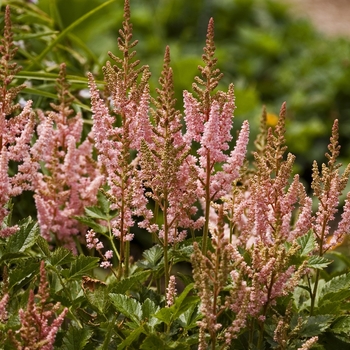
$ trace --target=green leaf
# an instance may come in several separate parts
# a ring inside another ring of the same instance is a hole
[[[199,321],[203,316],[198,311],[198,306],[195,304],[191,304],[187,309],[187,310],[180,315],[179,318],[180,323],[182,327],[186,330],[188,330],[197,327],[197,321]]]
[[[159,310],[159,306],[156,305],[153,301],[148,298],[147,298],[142,305],[142,315],[143,319],[148,319],[155,313]]]
[[[140,349],[149,350],[186,350],[190,348],[191,347],[187,344],[183,342],[173,341],[169,339],[163,339],[164,335],[160,333],[159,335],[157,334],[151,333],[153,334],[148,335],[146,339],[143,342],[140,347]]]
[[[303,336],[304,337],[312,337],[320,334],[324,332],[331,324],[335,316],[331,315],[318,315],[316,316],[312,316],[308,317],[306,321],[302,326],[300,332]]]
[[[155,314],[155,317],[159,319],[159,320],[163,322],[167,325],[169,326],[173,320],[173,311],[172,309],[168,307],[165,307],[161,309]]]
[[[160,350],[160,349],[164,350],[168,349],[167,344],[163,341],[165,340],[158,338],[160,337],[155,334],[150,334],[143,342],[140,347],[140,349],[149,350]]]
[[[62,342],[64,346],[61,347],[62,350],[83,350],[85,346],[86,345],[93,334],[93,332],[87,328],[77,327],[71,324],[70,325],[67,332],[66,332]]]
[[[125,316],[130,319],[138,325],[140,325],[140,323],[142,319],[142,307],[140,303],[136,300],[125,295],[121,294],[110,293],[109,295],[112,302],[115,307],[116,307],[117,311],[121,312]]]
[[[338,334],[345,334],[348,336],[350,336],[350,316],[346,315],[338,318],[337,319],[332,325],[331,329],[333,333]]]
[[[78,221],[91,228],[97,233],[101,233],[104,234],[108,232],[108,228],[106,226],[96,223],[92,218],[85,216],[74,216],[74,218],[78,220]]]
[[[40,235],[37,238],[36,243],[39,248],[45,256],[45,257],[49,257],[51,254],[47,240]]]
[[[99,207],[93,206],[95,207],[88,207],[84,208],[85,214],[90,217],[96,219],[106,220],[110,220],[111,219],[109,215],[104,213]]]
[[[23,252],[33,246],[36,242],[36,240],[39,235],[39,229],[38,224],[29,217],[23,220],[19,223],[20,229],[13,235],[9,238],[7,246],[8,252]]]
[[[157,270],[159,267],[159,263],[163,256],[163,249],[158,245],[154,245],[156,246],[153,246],[149,249],[143,252],[143,254],[144,260],[140,261],[138,264],[145,268],[149,268],[153,270]]]
[[[315,239],[311,230],[305,235],[303,236],[298,238],[297,241],[301,248],[300,249],[300,255],[302,256],[306,256],[315,249]]]
[[[107,214],[108,213],[111,211],[110,206],[110,202],[106,196],[100,190],[97,195],[98,201],[98,205],[102,208],[103,212]]]
[[[67,249],[62,247],[58,247],[57,249],[53,251],[49,260],[52,266],[61,266],[69,263],[73,261],[74,259],[74,257],[71,251]]]
[[[144,329],[143,325],[140,325],[140,326],[133,330],[132,331],[124,340],[122,343],[118,345],[118,350],[121,350],[131,345],[135,340],[139,338],[140,334],[144,333]]]
[[[35,61],[30,64],[26,69],[29,70],[37,63],[42,61],[43,59],[65,36],[77,26],[103,8],[108,5],[115,1],[116,0],[110,0],[103,3],[99,6],[87,13],[82,16],[66,28],[53,40],[50,43],[35,59]]]
[[[308,267],[321,270],[327,267],[332,261],[324,257],[316,256],[311,256],[308,261]]]
[[[114,315],[114,317],[106,322],[101,322],[101,328],[104,332],[104,340],[102,345],[98,347],[99,350],[103,350],[108,349],[108,347],[111,343],[111,339],[114,332],[115,323],[117,318],[117,315]]]
[[[183,291],[175,300],[174,306],[179,309],[184,302],[184,301],[188,300],[189,297],[187,296],[190,291],[193,290],[194,284],[195,283],[190,283],[192,284],[187,285]],[[195,297],[198,298],[199,300],[199,297]]]
[[[333,278],[324,284],[322,288],[320,288],[320,292],[317,304],[318,306],[315,311],[318,314],[324,313],[333,314],[345,313],[349,308],[350,304],[344,302],[350,298],[350,274],[345,274]]]
[[[111,292],[118,294],[124,294],[128,291],[136,284],[142,283],[143,282],[149,277],[150,273],[150,271],[142,271],[140,272],[135,274],[118,282],[112,286]]]
[[[22,261],[20,260],[24,261],[25,258],[31,258],[25,253],[6,253],[4,254],[3,254],[0,260],[0,264],[4,262],[12,262],[17,260]]]
[[[350,273],[346,273],[348,274],[343,274],[339,276],[337,276],[326,282],[320,292],[320,300],[325,299],[331,300],[334,299],[334,294],[337,294],[344,290],[346,291],[350,289]]]
[[[179,316],[195,305],[196,306],[199,302],[200,298],[197,296],[188,296],[188,294],[193,288],[194,284],[192,283],[188,285],[180,295],[180,296],[175,299],[175,303],[170,307],[163,308],[156,313],[155,316],[156,317],[168,325],[169,325],[175,320],[179,318]]]
[[[160,308],[152,301],[148,298],[147,298],[142,305],[142,318],[145,320],[147,320],[147,325],[153,328],[153,327],[159,323],[159,321],[154,315]]]
[[[27,260],[24,264],[18,266],[12,271],[11,272],[9,276],[9,283],[10,289],[15,288],[13,287],[20,288],[27,284],[35,278],[39,273],[39,269],[40,263],[37,259],[32,258]]]
[[[83,255],[79,255],[72,263],[69,272],[69,276],[64,276],[70,279],[75,279],[83,276],[84,275],[89,273],[93,269],[97,267],[100,259],[97,257],[87,257]]]
[[[86,297],[89,302],[93,308],[102,314],[104,314],[107,310],[110,303],[110,300],[108,294],[108,289],[106,285],[97,283],[94,287],[94,291],[90,291],[88,288],[85,292]]]

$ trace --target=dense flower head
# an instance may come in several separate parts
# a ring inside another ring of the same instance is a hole
[[[34,290],[30,290],[29,295],[28,302],[26,310],[22,309],[19,310],[19,318],[21,322],[21,327],[17,332],[9,331],[9,335],[12,342],[16,347],[16,349],[36,349],[39,345],[41,350],[53,350],[56,335],[68,312],[68,308],[64,308],[58,316],[55,315],[61,307],[59,303],[53,304],[48,302],[49,296],[49,287],[46,276],[44,262],[42,262],[40,268],[40,282],[37,294],[34,294]]]
[[[82,117],[79,113],[72,117],[73,112],[69,107],[72,99],[68,95],[69,85],[66,81],[65,65],[61,65],[61,70],[57,85],[59,105],[51,104],[52,110],[45,115],[43,111],[38,111],[40,123],[37,128],[38,139],[31,149],[31,157],[39,169],[39,163],[44,170],[42,173],[38,172],[32,181],[35,193],[34,197],[38,213],[38,218],[42,236],[49,240],[52,233],[60,245],[64,244],[75,252],[75,244],[72,237],[81,233],[82,227],[73,216],[82,215],[84,206],[95,204],[98,190],[104,178],[100,173],[96,162],[93,158],[93,145],[91,141],[91,134],[81,143],[81,138],[83,123]]]
[[[20,195],[25,190],[31,190],[31,180],[36,169],[32,167],[30,157],[30,143],[32,138],[34,127],[34,114],[32,110],[32,101],[27,101],[22,107],[15,102],[18,94],[24,87],[24,85],[12,86],[14,77],[21,69],[14,60],[17,49],[13,41],[13,37],[9,6],[7,6],[5,12],[5,25],[3,38],[1,39],[0,52],[0,181],[0,209],[0,223],[3,223],[4,218],[9,214],[8,210],[6,206],[10,198]],[[17,231],[17,226],[10,227],[2,225],[0,227],[0,237],[6,237],[11,235]],[[9,164],[13,160],[17,165],[18,169],[13,176],[10,177]]]

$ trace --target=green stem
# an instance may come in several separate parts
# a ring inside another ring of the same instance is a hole
[[[125,244],[125,264],[124,275],[127,277],[129,274],[129,267],[130,251],[130,241],[126,241]]]
[[[164,276],[165,286],[164,284],[165,298],[166,296],[166,289],[168,285],[169,281],[169,271],[168,250],[168,237],[169,229],[167,219],[167,194],[165,191],[164,196],[164,207],[163,211],[164,229],[164,240],[163,244],[164,250]]]
[[[317,270],[316,273],[315,281],[313,289],[311,296],[310,316],[314,315],[313,314],[316,300],[316,296],[317,292],[319,279],[320,275],[320,270]]]

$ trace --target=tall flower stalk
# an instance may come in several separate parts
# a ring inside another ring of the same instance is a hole
[[[119,257],[118,276],[128,275],[130,240],[134,239],[131,229],[134,225],[133,215],[143,215],[146,221],[150,219],[151,214],[146,207],[147,200],[144,196],[142,184],[137,171],[137,163],[134,158],[135,151],[139,150],[141,139],[149,137],[150,127],[148,116],[149,104],[150,99],[148,81],[150,74],[147,66],[137,67],[141,61],[133,59],[136,53],[133,49],[137,44],[137,40],[132,41],[132,25],[130,21],[130,10],[129,1],[125,0],[123,28],[119,31],[118,46],[121,53],[121,58],[109,53],[110,58],[117,64],[113,65],[108,61],[103,68],[104,77],[106,84],[105,94],[107,101],[103,100],[100,96],[92,74],[89,74],[89,82],[93,115],[93,131],[95,143],[98,153],[98,159],[101,164],[103,173],[106,177],[108,188],[105,192],[112,204],[112,209],[117,210],[117,216],[111,221],[110,234],[119,240],[119,251],[114,254]]]
[[[53,304],[49,302],[49,284],[47,280],[44,262],[42,262],[40,266],[40,283],[36,295],[32,289],[30,291],[26,310],[22,309],[19,310],[19,318],[21,322],[21,328],[17,331],[9,330],[9,335],[10,339],[17,350],[30,349],[53,350],[56,335],[68,312],[68,308],[64,308],[56,318],[57,311],[61,309],[60,303]]]
[[[328,147],[329,153],[324,154],[328,160],[327,164],[322,164],[321,174],[316,161],[313,163],[312,184],[311,186],[318,201],[318,207],[313,224],[313,230],[318,246],[318,255],[321,257],[329,250],[333,248],[342,242],[345,234],[349,232],[350,226],[350,208],[349,201],[350,197],[348,193],[343,210],[342,218],[333,233],[331,231],[332,221],[336,220],[334,215],[338,212],[339,198],[346,186],[350,175],[350,163],[346,168],[342,174],[340,173],[341,163],[337,162],[340,152],[340,146],[338,142],[339,132],[338,120],[335,120],[332,129],[332,135]],[[311,304],[310,313],[313,314],[314,310],[317,292],[321,272],[317,270],[313,287],[312,288],[310,278],[308,279],[311,292]]]
[[[54,237],[57,245],[63,245],[76,252],[77,237],[84,229],[74,217],[83,214],[85,206],[95,205],[98,190],[103,180],[103,176],[99,173],[98,164],[92,157],[93,147],[91,134],[80,144],[83,127],[83,120],[80,112],[72,117],[73,111],[70,107],[72,100],[69,94],[69,85],[66,79],[66,67],[63,63],[60,68],[60,75],[57,81],[58,100],[59,104],[50,103],[53,110],[45,113],[39,109],[38,114],[40,122],[37,128],[38,134],[38,139],[31,149],[32,162],[43,170],[36,173],[32,180],[35,194],[34,196],[38,214],[38,219],[42,236],[49,241]]]
[[[201,221],[194,222],[191,217],[198,211],[194,205],[196,201],[196,170],[194,158],[189,155],[190,148],[183,138],[182,132],[181,115],[175,107],[176,100],[174,99],[173,74],[170,65],[170,51],[168,46],[165,53],[163,69],[159,81],[160,87],[157,91],[157,99],[153,101],[155,106],[152,110],[154,125],[152,129],[152,135],[150,140],[144,139],[141,144],[140,160],[141,172],[141,177],[147,190],[146,196],[150,197],[161,210],[162,224],[157,224],[158,218],[154,218],[155,222],[147,228],[151,233],[157,234],[158,239],[163,248],[164,256],[164,264],[165,286],[169,284],[169,275],[171,267],[168,256],[169,245],[175,245],[186,238],[187,234],[186,229],[195,229],[201,226]]]
[[[26,86],[22,85],[12,86],[15,82],[15,75],[22,69],[13,61],[17,50],[13,41],[13,34],[11,28],[10,8],[7,6],[5,12],[5,24],[4,35],[1,40],[0,51],[1,58],[0,59],[0,237],[6,237],[11,235],[17,231],[17,226],[10,226],[10,223],[5,224],[4,219],[9,213],[7,206],[10,199],[21,194],[25,190],[31,190],[31,178],[36,169],[32,165],[30,154],[30,143],[34,129],[34,114],[31,107],[33,101],[27,101],[22,109],[19,104],[13,103],[19,92]],[[17,172],[12,176],[9,175],[9,161],[14,161],[18,166]]]
[[[229,86],[228,92],[214,91],[223,75],[216,66],[214,36],[214,20],[210,19],[208,27],[206,43],[202,57],[205,66],[198,66],[201,76],[196,76],[193,88],[197,98],[185,90],[184,95],[186,133],[183,138],[191,145],[193,140],[200,144],[197,152],[199,157],[198,172],[198,196],[203,199],[205,220],[203,232],[202,247],[202,252],[205,253],[208,247],[208,242],[210,207],[211,202],[217,200],[230,191],[233,181],[239,177],[239,169],[242,165],[245,157],[248,140],[249,124],[245,121],[236,147],[228,156],[229,143],[232,139],[231,131],[233,114],[235,108],[233,84]],[[223,170],[215,170],[219,166]]]

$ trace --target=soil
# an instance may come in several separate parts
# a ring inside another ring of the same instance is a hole
[[[282,0],[289,3],[292,5],[291,10],[296,16],[305,16],[309,17],[317,29],[329,36],[342,36],[350,38],[350,0]]]

